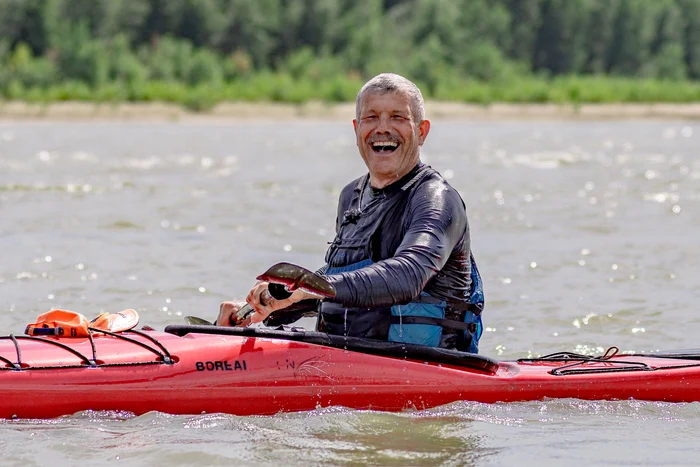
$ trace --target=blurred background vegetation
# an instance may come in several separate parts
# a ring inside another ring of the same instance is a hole
[[[298,103],[314,100],[334,102],[351,101],[365,79],[385,70],[400,73],[419,83],[427,98],[485,104],[493,102],[700,102],[700,0],[0,0],[0,95],[9,100],[40,102],[79,100],[100,102],[153,101],[175,102],[194,110],[205,110],[222,101],[274,101]]]

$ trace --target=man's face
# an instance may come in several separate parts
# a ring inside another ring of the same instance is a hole
[[[390,92],[381,94],[376,93],[363,96],[360,102],[360,120],[353,120],[359,151],[369,170],[372,185],[377,188],[382,188],[408,173],[419,161],[419,148],[423,143],[429,131],[430,124],[427,119],[419,124],[415,122],[410,106],[409,98],[402,93]]]

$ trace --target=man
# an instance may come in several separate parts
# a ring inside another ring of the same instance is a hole
[[[335,298],[321,300],[316,330],[328,333],[459,349],[476,353],[482,329],[480,315],[483,308],[481,281],[470,251],[470,238],[465,206],[458,193],[437,172],[420,161],[420,149],[430,132],[430,123],[424,116],[424,102],[420,91],[414,83],[398,75],[383,73],[368,81],[358,93],[354,126],[357,146],[369,173],[347,185],[341,192],[336,223],[336,236],[326,255],[326,266],[320,271],[337,290]],[[271,313],[303,300],[320,298],[298,289],[288,299],[280,300],[270,297],[267,282],[258,282],[245,299],[255,310],[252,322],[264,321]],[[216,322],[225,324],[240,307],[240,303],[224,302]]]

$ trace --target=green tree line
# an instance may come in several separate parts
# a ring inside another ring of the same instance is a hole
[[[430,98],[477,102],[508,101],[700,101],[700,0],[0,0],[0,92],[5,98],[38,101],[78,99],[104,101],[175,101],[196,109],[206,108],[222,100],[268,100],[301,102],[314,98],[329,101],[351,101],[364,79],[384,70],[398,72],[418,82]]]

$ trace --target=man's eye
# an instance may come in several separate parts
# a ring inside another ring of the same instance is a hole
[[[372,120],[376,119],[376,116],[372,115],[370,116],[366,116],[362,119],[365,120]]]

